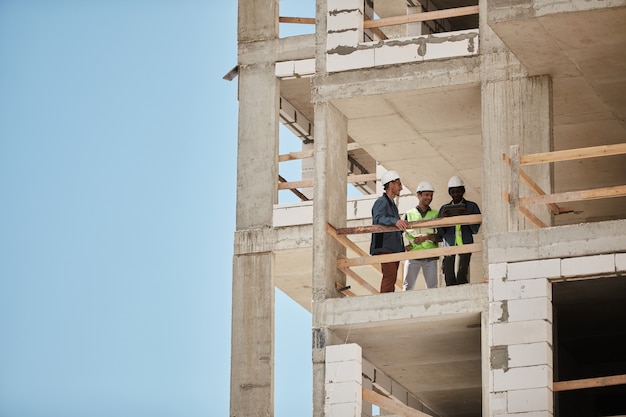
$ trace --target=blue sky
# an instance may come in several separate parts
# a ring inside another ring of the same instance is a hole
[[[0,417],[56,417],[227,416],[229,412],[231,277],[235,206],[237,131],[237,83],[221,79],[236,63],[237,2],[204,0],[0,0]],[[277,291],[275,416],[311,415],[310,314]],[[281,0],[281,15],[314,17],[314,1]]]

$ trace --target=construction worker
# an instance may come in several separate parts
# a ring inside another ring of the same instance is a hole
[[[448,192],[452,199],[449,203],[444,205],[440,208],[438,217],[447,217],[455,215],[459,215],[480,214],[480,209],[476,203],[464,199],[465,187],[463,180],[457,176],[452,176],[448,182]],[[455,269],[456,255],[444,256],[442,264],[446,286],[468,283],[468,276],[471,253],[459,254],[458,270],[455,274]],[[474,224],[472,225],[459,225],[447,227],[439,227],[438,232],[443,239],[444,247],[461,246],[461,245],[473,243],[473,234],[477,234],[481,224]]]
[[[405,262],[405,271],[403,286],[403,291],[413,290],[420,270],[422,270],[427,288],[437,288],[437,265],[438,257],[432,257],[423,259],[410,259]],[[439,211],[431,209],[430,204],[432,201],[434,193],[434,187],[428,181],[421,181],[416,189],[416,193],[418,200],[418,206],[407,211],[405,217],[408,222],[436,219]],[[429,227],[430,228],[408,229],[404,232],[408,242],[405,248],[409,251],[416,251],[437,248],[438,246],[437,242],[442,240],[435,228]]]
[[[372,208],[372,221],[374,225],[386,225],[395,226],[401,230],[405,230],[408,225],[407,221],[401,219],[396,205],[393,199],[399,195],[403,187],[399,175],[396,171],[391,170],[386,172],[382,175],[381,179],[385,192],[377,199]],[[371,239],[370,254],[375,255],[402,252],[405,250],[401,231],[373,233]],[[380,292],[394,292],[399,261],[393,262],[381,263],[382,273],[382,278]]]

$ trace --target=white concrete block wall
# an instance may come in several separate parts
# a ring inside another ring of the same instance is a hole
[[[327,72],[335,72],[354,69],[373,67],[375,62],[374,49],[366,49],[364,50],[356,50],[349,54],[341,55],[337,53],[327,55]]]
[[[489,265],[490,282],[489,287],[490,307],[489,324],[489,345],[497,349],[490,365],[489,388],[489,408],[491,416],[549,416],[553,414],[552,391],[553,372],[552,333],[552,287],[549,277],[560,277],[560,259],[511,263],[501,263]]]
[[[343,344],[343,345],[326,346],[325,392],[325,414],[329,417],[361,417],[362,413],[362,380],[361,376],[362,360],[362,354],[360,346],[356,344]]]

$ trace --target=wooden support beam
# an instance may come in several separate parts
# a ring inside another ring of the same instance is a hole
[[[304,180],[289,182],[281,182],[277,185],[279,190],[314,187],[314,179],[308,179]],[[347,183],[358,183],[372,181],[376,180],[376,174],[361,174],[359,175],[351,175],[347,176]]]
[[[467,215],[448,217],[431,220],[425,220],[410,222],[408,229],[430,227],[441,227],[459,225],[481,224],[483,215],[477,214]],[[378,225],[370,225],[366,226],[361,226],[341,228],[336,229],[338,235],[345,235],[371,233],[388,232],[398,231],[399,229],[394,226]]]
[[[301,199],[301,201],[309,201],[309,198],[299,191],[300,190],[295,189],[291,189],[291,192]],[[286,179],[279,175],[279,183],[285,183],[288,181]],[[280,185],[279,185],[279,189],[280,189]]]
[[[549,227],[545,223],[531,212],[528,208],[521,206],[518,207],[520,213],[524,215],[528,220],[536,226],[542,228]]]
[[[354,271],[347,267],[339,268],[339,270],[349,277],[362,287],[372,294],[378,294],[379,290],[370,285],[367,281],[360,276]],[[341,259],[348,259],[343,257],[338,258]]]
[[[307,180],[296,181],[290,182],[282,182],[278,184],[278,189],[281,190],[289,189],[313,187],[314,183],[313,179],[309,179]]]
[[[509,213],[508,232],[517,232],[519,229],[519,165],[520,158],[519,153],[519,145],[514,145],[510,147],[510,163],[509,192]]]
[[[552,162],[557,162],[597,157],[609,156],[613,155],[626,154],[626,143],[619,143],[621,144],[606,145],[591,147],[572,149],[525,155],[521,157],[520,162],[521,165],[528,165]]]
[[[347,259],[337,259],[337,269],[349,267],[368,265],[406,260],[411,259],[420,259],[457,254],[478,252],[483,250],[482,243],[475,243],[459,246],[445,247],[415,251],[404,252]]]
[[[310,150],[303,151],[297,152],[291,152],[287,154],[283,154],[278,156],[278,162],[284,162],[294,160],[299,160],[313,157],[314,155],[314,150],[312,149]]]
[[[479,6],[467,6],[457,8],[432,11],[392,17],[373,20],[365,20],[363,25],[364,29],[369,29],[379,27],[398,25],[410,23],[441,19],[477,14],[479,13]]]
[[[279,23],[284,23],[305,24],[311,24],[315,25],[316,23],[316,18],[291,17],[279,16]]]
[[[339,235],[336,228],[331,225],[327,223],[326,229],[328,234],[335,239],[338,243],[342,244],[345,248],[352,251],[358,256],[364,257],[369,255],[345,235]],[[378,272],[382,272],[380,265],[376,264],[372,265]]]
[[[430,417],[430,415],[408,406],[393,397],[388,397],[366,388],[362,388],[362,400],[371,404],[373,404],[395,415],[403,417]]]
[[[335,286],[337,291],[347,296],[356,296],[356,294],[350,290],[350,287],[344,287],[342,286],[338,283],[337,282]]]
[[[519,168],[519,175],[522,180],[529,188],[532,191],[537,195],[547,195],[537,183],[520,167]],[[547,205],[548,209],[555,215],[572,211],[571,209],[567,209],[561,208],[555,204],[551,203]],[[502,156],[506,164],[510,166],[510,159],[508,155],[504,154]],[[510,202],[510,198],[508,192],[504,201]]]
[[[602,188],[578,191],[560,193],[548,195],[531,197],[520,197],[520,205],[526,206],[556,202],[575,201],[582,201],[606,198],[619,197],[626,196],[626,185],[619,185],[621,186],[606,187]]]
[[[553,382],[553,391],[556,392],[567,391],[579,389],[592,388],[626,384],[626,375],[618,375],[584,379],[576,380]]]
[[[348,175],[347,179],[348,183],[359,183],[371,181],[376,181],[376,174],[361,174],[357,175]]]

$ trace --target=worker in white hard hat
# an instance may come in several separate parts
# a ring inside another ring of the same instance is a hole
[[[448,182],[448,192],[452,199],[450,202],[442,206],[439,211],[439,217],[446,217],[458,215],[480,214],[479,206],[474,202],[464,199],[465,189],[465,185],[462,179],[457,176],[452,176]],[[446,286],[468,283],[469,266],[471,257],[471,253],[445,256],[442,265]],[[480,223],[471,225],[460,225],[438,228],[438,233],[442,236],[445,247],[459,246],[474,243],[473,235],[479,232]],[[456,255],[459,257],[458,270],[455,272]]]
[[[393,199],[399,195],[403,187],[398,172],[390,170],[384,173],[381,179],[384,189],[382,196],[377,199],[372,208],[372,221],[374,225],[386,225],[398,227],[399,231],[374,233],[372,235],[370,250],[371,255],[387,254],[391,253],[404,252],[405,249],[401,230],[405,230],[408,226],[408,222],[400,218],[398,209]],[[399,260],[394,262],[381,263],[382,273],[380,292],[394,292],[399,264]]]
[[[437,265],[438,257],[431,257],[420,259],[410,259],[405,261],[405,265],[403,287],[403,291],[413,290],[420,270],[422,270],[427,288],[437,288]],[[405,219],[409,222],[437,219],[439,211],[431,209],[430,205],[434,195],[434,188],[432,184],[426,181],[421,181],[416,189],[416,193],[418,200],[418,205],[414,208],[408,210],[405,215]],[[438,242],[442,241],[435,228],[429,227],[428,228],[410,229],[405,230],[404,235],[408,242],[405,248],[408,251],[417,251],[436,248],[438,247]]]

